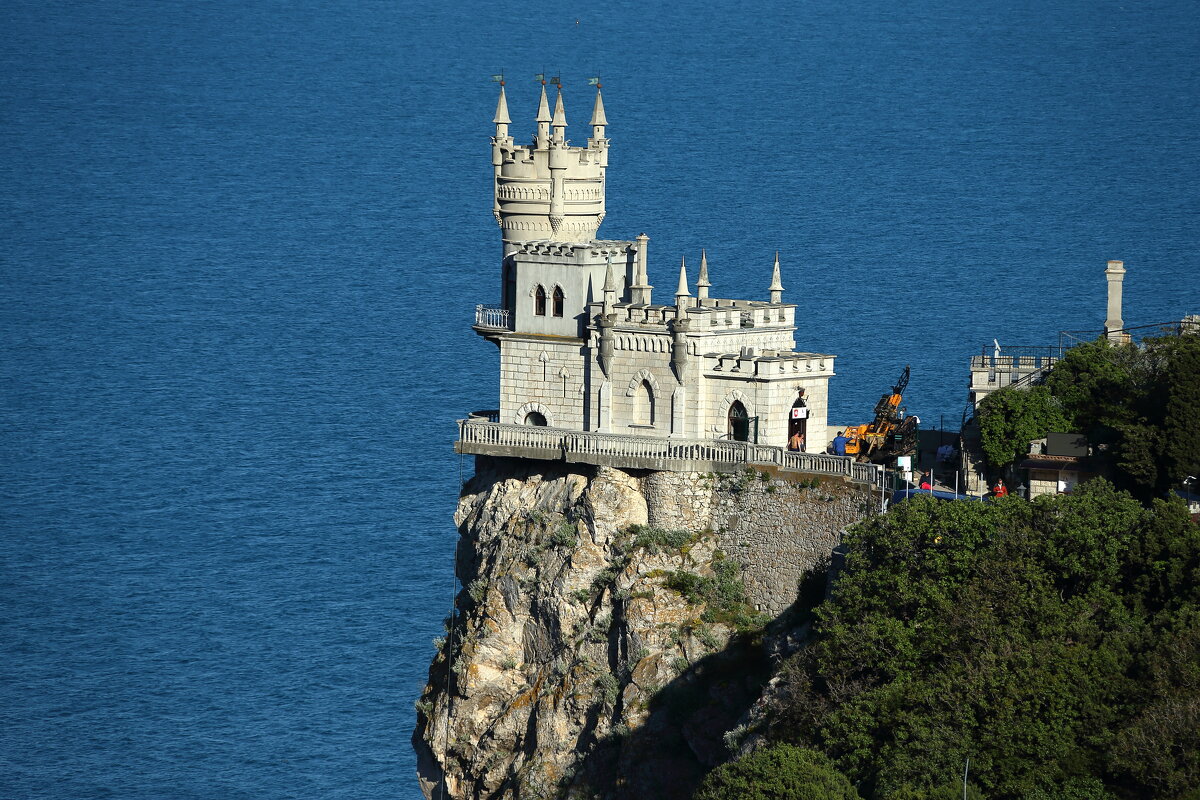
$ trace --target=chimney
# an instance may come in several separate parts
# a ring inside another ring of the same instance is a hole
[[[1107,318],[1104,324],[1104,332],[1109,341],[1115,343],[1126,343],[1130,342],[1130,336],[1122,330],[1125,326],[1122,317],[1122,294],[1123,282],[1126,271],[1121,260],[1109,260],[1105,272],[1107,283]]]

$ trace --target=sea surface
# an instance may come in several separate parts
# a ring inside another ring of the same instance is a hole
[[[650,234],[651,281],[671,295],[681,256],[694,266],[707,247],[715,296],[764,298],[777,249],[788,301],[798,303],[799,347],[839,355],[830,403],[833,421],[865,422],[877,398],[910,363],[909,411],[954,428],[966,402],[967,358],[995,337],[1003,346],[1057,344],[1060,330],[1096,330],[1104,323],[1105,260],[1125,259],[1125,322],[1148,325],[1199,312],[1200,13],[1190,0],[1023,2],[630,2],[516,6],[491,3],[3,0],[0,24],[0,798],[416,799],[412,709],[453,595],[454,506],[465,463],[451,452],[457,417],[496,404],[496,351],[470,332],[474,304],[498,300],[499,234],[491,215],[489,146],[498,72],[506,75],[515,137],[532,134],[538,72],[562,77],[570,137],[586,140],[592,76],[602,77],[612,143],[605,238]]]

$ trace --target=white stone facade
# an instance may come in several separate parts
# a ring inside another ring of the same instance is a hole
[[[831,438],[827,429],[828,383],[834,372],[834,355],[795,351],[795,306],[783,302],[777,257],[768,302],[710,298],[707,261],[702,259],[695,298],[691,295],[684,267],[671,305],[654,304],[647,276],[649,236],[613,241],[592,239],[604,216],[603,188],[608,146],[602,100],[597,92],[587,148],[569,147],[564,136],[566,121],[560,92],[553,119],[543,92],[538,133],[530,147],[515,146],[507,133],[507,102],[502,89],[492,144],[496,174],[494,211],[504,235],[500,305],[480,308],[474,330],[500,347],[499,421],[605,433],[688,438],[743,438],[782,447],[796,431],[804,433],[807,452],[821,452]]]

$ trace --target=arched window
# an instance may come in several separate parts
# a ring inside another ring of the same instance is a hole
[[[564,295],[561,287],[555,286],[553,293],[553,317],[563,317],[564,313]]]
[[[542,316],[546,316],[546,302],[547,298],[545,290],[541,285],[538,285],[535,293],[535,315]]]
[[[649,426],[654,424],[655,410],[655,401],[653,389],[648,380],[644,380],[637,386],[634,396],[634,405],[633,424]]]
[[[547,426],[547,421],[544,415],[536,411],[532,411],[527,414],[523,423],[530,426]]]

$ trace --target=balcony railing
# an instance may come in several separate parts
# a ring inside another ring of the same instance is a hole
[[[789,471],[843,477],[857,483],[882,487],[883,467],[869,463],[856,463],[852,457],[789,451],[781,447],[727,440],[670,438],[574,431],[545,427],[498,423],[473,414],[471,418],[458,421],[460,432],[455,451],[463,453],[543,459],[617,467],[677,471],[728,471],[744,465],[770,465]]]
[[[511,311],[498,305],[477,304],[475,326],[483,328],[502,330],[511,330]]]

